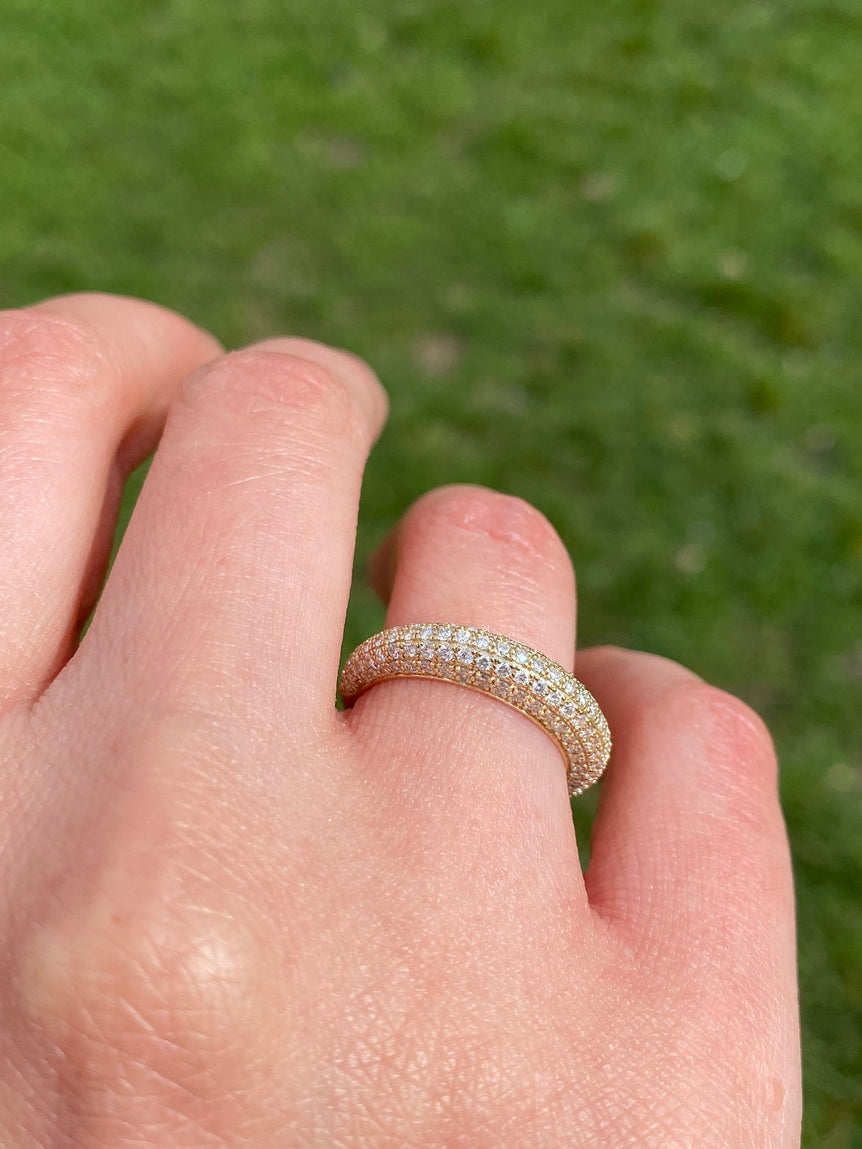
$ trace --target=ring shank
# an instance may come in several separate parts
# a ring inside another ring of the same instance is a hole
[[[607,723],[594,698],[576,677],[540,652],[506,636],[477,628],[452,624],[416,623],[384,630],[363,642],[349,657],[340,677],[339,690],[346,707],[351,705],[360,694],[380,682],[399,677],[416,677],[446,681],[489,695],[525,715],[544,730],[557,745],[566,766],[569,793],[573,796],[582,792],[600,778],[610,755],[611,741]]]

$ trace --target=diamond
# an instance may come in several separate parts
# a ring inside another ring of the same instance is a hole
[[[582,791],[600,776],[612,748],[607,722],[593,696],[573,674],[532,647],[469,625],[415,623],[386,629],[358,646],[342,672],[340,689],[347,705],[367,687],[388,676],[416,675],[443,679],[482,690],[512,705],[540,724],[556,741],[567,762],[568,790],[573,795]]]

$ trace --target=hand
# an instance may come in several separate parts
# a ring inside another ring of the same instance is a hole
[[[376,686],[344,713],[333,707],[363,462],[385,416],[385,395],[369,369],[350,355],[299,339],[275,339],[226,355],[214,339],[175,314],[139,300],[85,293],[0,315],[0,892],[0,1143],[7,1147],[422,1147],[787,1149],[798,1144],[800,1100],[792,882],[770,738],[745,705],[663,658],[605,647],[578,655],[578,672],[603,707],[615,739],[585,877],[580,866],[561,760],[550,738],[497,701],[439,682],[397,680]],[[571,666],[575,644],[575,589],[570,560],[548,521],[524,502],[475,487],[436,489],[413,506],[372,565],[392,623],[418,620],[460,621],[511,634]],[[123,478],[162,435],[152,468],[86,638],[75,639],[101,584]]]

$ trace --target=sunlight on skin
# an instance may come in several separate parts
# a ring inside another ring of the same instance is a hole
[[[616,746],[603,787],[588,874],[581,873],[561,760],[555,744],[520,714],[450,684],[400,680],[377,685],[344,714],[333,706],[363,464],[385,420],[386,398],[369,368],[349,354],[291,338],[220,356],[211,337],[151,303],[87,294],[0,316],[0,512],[41,561],[4,551],[0,561],[5,651],[0,747],[10,799],[0,812],[0,882],[5,887],[0,982],[0,1141],[14,1149],[58,1145],[445,1147],[792,1149],[799,1145],[800,1091],[792,879],[769,734],[749,708],[669,660],[608,647],[579,654],[576,670],[606,712]],[[574,665],[575,585],[569,557],[550,524],[523,501],[471,486],[430,493],[407,515],[375,565],[393,625],[423,618],[474,625],[517,637],[568,667]],[[153,442],[167,417],[153,466],[84,642],[69,647],[82,596],[106,562],[99,526],[111,472],[128,428],[146,422]],[[38,378],[46,362],[62,400],[48,417]],[[20,493],[49,479],[42,502]]]

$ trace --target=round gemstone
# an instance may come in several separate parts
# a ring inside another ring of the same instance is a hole
[[[427,641],[432,639],[434,635],[433,627],[429,625],[422,628],[421,633],[421,638]]]
[[[537,695],[540,696],[545,694],[547,690],[547,685],[542,679],[536,679],[532,685],[533,692]]]
[[[540,674],[544,674],[546,669],[545,663],[540,659],[534,658],[531,664],[532,668],[535,672]]]
[[[448,641],[451,637],[451,627],[447,626],[443,626],[438,629],[437,636],[440,641]]]
[[[412,658],[416,656],[417,650],[416,646],[413,642],[408,642],[404,644],[404,651],[405,657]]]
[[[514,681],[522,685],[529,683],[529,675],[525,670],[519,669],[514,672]]]
[[[505,658],[510,653],[510,644],[505,641],[498,641],[495,648],[497,653],[498,654]]]
[[[512,672],[512,668],[511,664],[505,661],[499,661],[496,666],[496,672],[500,677],[507,678],[511,676]]]
[[[575,716],[576,712],[575,706],[571,703],[566,703],[561,709],[561,714],[567,718],[571,718]]]
[[[399,659],[400,655],[400,648],[393,643],[389,646],[388,650],[388,654],[389,658],[395,660]]]
[[[553,690],[547,696],[547,702],[553,706],[558,706],[562,701],[562,695],[559,691]]]
[[[475,641],[475,644],[479,649],[486,650],[490,649],[490,639],[485,635],[478,635]]]
[[[441,661],[446,662],[451,662],[454,656],[451,647],[447,646],[442,646],[438,651],[438,656]]]
[[[561,670],[557,667],[551,667],[548,673],[550,678],[552,682],[556,683],[560,682],[562,678],[562,674]]]
[[[456,632],[455,637],[456,641],[462,644],[469,642],[471,637],[469,630],[465,628],[459,628]]]
[[[434,655],[434,649],[431,645],[423,644],[420,648],[420,654],[423,659],[428,660],[432,659]]]
[[[522,650],[517,650],[515,654],[515,661],[521,665],[525,665],[529,662],[529,657],[526,651]]]
[[[458,662],[464,665],[469,665],[473,663],[473,653],[465,647],[461,647],[457,653]]]

